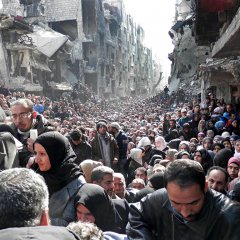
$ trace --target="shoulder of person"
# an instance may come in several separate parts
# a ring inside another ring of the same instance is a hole
[[[48,226],[36,226],[32,227],[28,227],[10,228],[0,230],[0,239],[6,239],[10,240],[21,239],[28,239],[32,238],[33,235],[35,240],[47,240],[45,239],[52,240],[60,240],[58,239],[65,240],[80,240],[80,237],[79,237],[75,234],[69,231],[64,227]]]

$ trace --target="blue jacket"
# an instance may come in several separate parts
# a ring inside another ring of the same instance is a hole
[[[83,176],[81,175],[76,179],[71,182],[60,190],[52,194],[52,195],[49,200],[49,213],[51,221],[51,224],[55,226],[66,226],[71,222],[75,221],[76,219],[75,202],[75,196],[78,191],[81,187],[86,182]]]

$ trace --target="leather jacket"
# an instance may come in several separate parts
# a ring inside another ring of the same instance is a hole
[[[160,189],[144,198],[139,202],[130,205],[130,209],[129,222],[127,226],[127,234],[129,239],[139,239],[178,240],[238,240],[240,235],[240,204],[234,202],[224,195],[216,192],[213,190],[208,190],[205,196],[204,204],[202,210],[194,221],[188,222],[184,221],[173,209],[168,198],[166,189]]]

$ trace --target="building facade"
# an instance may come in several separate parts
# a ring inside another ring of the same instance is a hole
[[[125,10],[123,0],[75,0],[71,1],[57,0],[39,0],[35,1],[25,0],[3,0],[2,16],[9,17],[9,24],[4,23],[5,19],[1,19],[0,28],[0,43],[1,61],[0,74],[2,82],[8,87],[52,95],[62,91],[70,91],[74,88],[78,89],[80,85],[100,96],[108,97],[115,96],[124,97],[134,94],[151,94],[153,85],[157,83],[156,76],[160,76],[161,68],[158,62],[154,62],[152,51],[143,44],[144,36],[144,31]]]

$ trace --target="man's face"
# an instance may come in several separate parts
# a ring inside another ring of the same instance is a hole
[[[101,181],[98,182],[98,186],[99,185],[104,188],[104,189],[111,198],[112,196],[114,187],[113,180],[113,175],[109,174],[106,174]]]
[[[147,177],[146,174],[142,171],[136,171],[135,178],[135,179],[139,179],[137,178],[144,180],[145,182]]]
[[[175,122],[173,121],[169,121],[169,126],[172,127],[170,128],[175,127]]]
[[[105,135],[107,131],[107,127],[103,125],[101,125],[98,130],[99,134],[104,135]]]
[[[125,182],[122,178],[116,177],[114,177],[114,191],[117,196],[121,198],[124,198],[125,194],[125,191],[126,187]]]
[[[219,193],[224,193],[225,189],[226,189],[227,183],[225,174],[222,171],[215,169],[210,172],[208,178],[207,176],[207,180],[209,188],[214,189],[216,191],[221,192]]]
[[[12,116],[12,120],[15,125],[20,131],[25,132],[30,130],[32,126],[32,113],[29,111],[30,110],[22,105],[16,105],[11,107]]]
[[[199,214],[203,206],[205,197],[205,193],[201,190],[199,184],[195,183],[191,186],[183,188],[180,188],[178,184],[175,182],[169,182],[167,186],[167,190],[169,199],[172,206],[184,220],[189,221],[193,221],[195,218],[197,214]],[[207,191],[207,186],[206,189]]]

